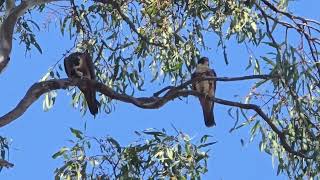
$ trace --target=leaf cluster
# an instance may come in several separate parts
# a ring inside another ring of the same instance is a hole
[[[136,142],[124,147],[116,140],[109,136],[98,139],[85,136],[81,131],[71,128],[72,133],[76,139],[71,141],[72,147],[64,147],[54,154],[53,158],[61,157],[64,161],[62,166],[56,169],[55,174],[56,179],[146,179],[165,179],[169,178],[174,179],[200,179],[202,174],[207,172],[208,147],[215,142],[207,142],[210,136],[206,135],[202,137],[200,142],[196,144],[192,143],[192,139],[187,134],[180,132],[174,136],[170,135],[164,130],[160,131],[153,129],[148,129],[144,131],[134,133],[139,137]]]

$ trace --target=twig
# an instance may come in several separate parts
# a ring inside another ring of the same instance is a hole
[[[267,80],[270,79],[279,78],[278,76],[264,75],[247,75],[249,76],[231,77],[212,77],[206,76],[194,78],[187,81],[178,86],[168,86],[153,94],[153,96],[157,97],[158,96],[168,90],[171,89],[175,88],[176,89],[181,89],[185,88],[189,85],[191,84],[199,81],[212,80],[225,82],[232,81],[252,80],[255,79],[263,79]]]

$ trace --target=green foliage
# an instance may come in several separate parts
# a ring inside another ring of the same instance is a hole
[[[7,138],[0,136],[0,160],[4,160],[8,158],[9,146],[9,144]],[[1,165],[0,167],[0,171],[1,171],[3,167]]]
[[[145,86],[150,84],[175,85],[188,79],[201,52],[211,50],[215,47],[208,47],[208,42],[213,41],[212,37],[217,37],[216,45],[222,49],[226,64],[236,61],[247,61],[238,59],[230,61],[228,57],[227,44],[234,42],[239,45],[244,45],[248,52],[248,65],[246,69],[254,74],[270,74],[274,78],[255,81],[246,97],[241,98],[244,102],[258,105],[270,119],[268,123],[257,114],[241,109],[231,109],[227,112],[236,120],[230,132],[245,126],[251,126],[249,141],[257,137],[260,142],[259,149],[271,155],[275,166],[278,166],[277,173],[286,173],[291,179],[319,178],[320,168],[320,139],[320,115],[319,111],[320,93],[320,77],[319,52],[320,22],[297,16],[287,10],[289,0],[161,0],[144,0],[122,1],[103,0],[97,1],[79,0],[71,3],[59,2],[64,6],[40,6],[36,9],[32,9],[27,15],[19,20],[16,31],[20,41],[25,44],[27,51],[34,47],[41,53],[42,51],[34,32],[40,29],[36,22],[31,19],[32,11],[37,10],[41,13],[50,12],[53,8],[59,25],[61,34],[75,42],[70,51],[88,51],[93,56],[98,80],[118,92],[130,94],[145,90]],[[123,147],[109,138],[97,142],[99,147],[104,147],[114,153],[120,162],[133,163],[128,166],[122,163],[117,166],[115,174],[120,177],[136,177],[136,172],[140,172],[149,165],[141,161],[142,167],[137,166],[141,153],[143,158],[153,155],[149,161],[159,165],[163,176],[180,175],[175,173],[172,165],[169,169],[165,164],[174,162],[176,157],[185,169],[181,171],[198,178],[199,171],[195,171],[184,157],[187,151],[184,144],[180,155],[178,146],[172,146],[165,139],[171,137],[162,132],[158,132],[166,135],[155,135],[150,141],[157,143],[146,146],[139,144]],[[85,153],[90,147],[92,140],[76,130],[72,131],[79,141],[70,149],[66,148],[54,156],[63,156],[66,161],[65,165],[56,171],[58,176],[88,176],[87,165],[95,172],[99,172],[100,165],[106,166],[100,156],[96,157],[89,156]],[[77,89],[71,88],[72,106],[79,107],[82,112],[86,113],[86,104],[83,100],[82,95]],[[102,109],[109,114],[113,108],[110,98],[100,94],[99,99]],[[50,78],[59,78],[63,69],[61,64],[57,63],[42,80]],[[48,111],[54,104],[56,93],[51,92],[45,95],[43,109]],[[284,149],[281,141],[286,141],[290,148]],[[274,125],[280,132],[275,132],[269,125]],[[303,156],[294,155],[289,150],[305,155]],[[169,150],[163,150],[157,145],[162,145]],[[96,178],[99,174],[88,175]],[[261,55],[256,50],[264,51]],[[173,153],[175,147],[178,154]],[[152,171],[145,174],[151,176]],[[106,153],[101,157],[108,157]]]
[[[47,111],[52,108],[55,102],[57,94],[56,91],[49,91],[51,92],[45,93],[43,102],[43,106],[42,106],[44,111]],[[40,83],[42,81],[44,81],[55,78],[55,77],[51,68],[47,74],[40,79]]]
[[[159,131],[154,129],[150,129],[140,132],[134,132],[139,137],[136,142],[125,147],[122,147],[119,142],[111,137],[105,137],[99,139],[85,136],[81,131],[74,129],[70,129],[76,140],[71,140],[72,146],[62,148],[51,157],[55,158],[63,158],[64,162],[62,166],[55,171],[55,179],[145,179],[201,179],[201,175],[207,172],[208,147],[215,142],[207,143],[209,136],[206,135],[202,137],[200,142],[196,144],[192,143],[192,139],[188,135],[181,132],[174,136],[167,134],[165,130]]]
[[[124,2],[100,1],[107,3],[91,2],[87,1],[71,3],[71,8],[67,10],[63,8],[59,10],[69,12],[58,14],[61,34],[75,41],[75,50],[81,51],[86,50],[90,52],[94,58],[98,80],[109,86],[118,92],[132,94],[137,91],[143,91],[146,84],[158,82],[170,83],[174,85],[189,78],[197,60],[200,56],[200,51],[211,49],[205,44],[208,42],[204,35],[212,34],[220,37],[218,44],[223,48],[226,62],[228,64],[226,48],[224,41],[235,36],[240,44],[246,40],[259,43],[263,37],[260,29],[261,17],[246,4],[236,1],[204,1],[200,0],[186,1],[176,1],[139,0],[131,2]],[[86,112],[85,103],[81,103],[81,95],[79,91],[72,90],[72,104],[76,107],[81,107],[81,112]],[[99,101],[104,111],[108,113],[113,109],[109,98],[101,95]],[[55,78],[60,78],[61,68],[53,68]],[[45,6],[40,10],[45,12]],[[116,5],[120,7],[118,11]]]
[[[42,55],[42,50],[36,39],[36,36],[33,31],[34,28],[36,31],[40,31],[40,27],[39,26],[36,22],[31,19],[28,19],[20,18],[18,23],[17,30],[20,34],[19,38],[21,43],[25,44],[26,48],[26,52],[31,50],[31,46],[34,46]]]
[[[318,126],[320,118],[319,109],[319,96],[320,94],[319,87],[316,87],[319,82],[319,74],[312,74],[309,72],[317,72],[316,67],[312,65],[313,63],[308,62],[307,57],[302,54],[298,48],[295,48],[288,43],[284,43],[278,48],[282,50],[282,54],[276,54],[275,57],[276,62],[272,71],[275,74],[282,78],[275,79],[271,82],[273,86],[278,98],[274,99],[272,104],[270,104],[271,111],[270,114],[272,121],[282,129],[284,135],[289,142],[292,148],[309,156],[309,159],[298,157],[288,153],[278,144],[279,136],[272,131],[269,131],[263,128],[259,128],[263,138],[263,146],[262,150],[272,154],[273,158],[278,160],[278,173],[285,172],[292,178],[297,179],[302,179],[305,177],[317,177],[319,174],[318,170],[320,167],[319,160],[319,131]]]

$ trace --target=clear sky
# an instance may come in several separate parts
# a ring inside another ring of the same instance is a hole
[[[100,137],[110,135],[119,141],[122,145],[126,145],[136,139],[134,131],[152,127],[160,129],[164,128],[172,132],[171,124],[195,138],[199,138],[204,134],[211,134],[218,143],[212,146],[208,165],[209,171],[203,178],[213,180],[232,180],[236,179],[243,180],[265,180],[288,179],[283,176],[276,176],[276,170],[272,166],[271,156],[259,151],[257,138],[254,142],[249,143],[249,127],[242,128],[237,131],[229,133],[234,124],[234,120],[229,117],[227,111],[230,108],[217,104],[214,112],[216,117],[217,126],[213,128],[205,128],[201,110],[197,98],[191,97],[184,101],[176,100],[169,103],[159,110],[146,110],[137,108],[131,105],[120,102],[115,103],[116,110],[110,114],[100,113],[95,120],[89,113],[82,117],[79,111],[71,108],[71,98],[66,91],[60,90],[54,107],[49,112],[42,112],[42,98],[31,106],[23,116],[1,129],[0,135],[11,138],[10,162],[15,164],[14,168],[0,172],[0,179],[8,180],[31,179],[40,180],[53,179],[54,168],[61,166],[62,162],[51,158],[52,154],[59,150],[63,145],[69,145],[67,140],[71,138],[70,127],[82,130],[86,121],[88,134]],[[35,51],[25,56],[24,47],[15,40],[11,61],[7,69],[0,76],[1,87],[0,92],[0,116],[12,109],[24,95],[26,91],[33,83],[38,81],[47,71],[49,67],[55,63],[72,43],[66,38],[61,37],[60,33],[57,33],[53,24],[48,31],[41,32],[38,37],[44,53],[42,55]],[[225,65],[222,54],[217,52],[216,45],[216,37],[206,37],[214,39],[209,45],[214,49],[202,53],[212,60],[211,65],[216,71],[219,76],[238,76],[250,74],[250,72],[245,70],[248,60],[247,54],[244,48],[231,43],[228,47],[230,65]],[[217,97],[230,100],[239,100],[234,95],[246,95],[252,82],[229,82],[227,83],[219,83],[217,89]],[[320,20],[318,9],[320,5],[320,0],[311,0],[305,1],[299,0],[289,9],[301,15]],[[145,93],[151,95],[158,87],[152,87]],[[241,146],[240,139],[244,139],[245,145]]]

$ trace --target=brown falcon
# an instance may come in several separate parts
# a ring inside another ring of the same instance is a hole
[[[77,78],[95,80],[95,76],[94,67],[91,56],[86,52],[84,53],[76,52],[69,55],[69,56],[64,59],[64,65],[66,73],[69,78]],[[79,87],[79,88],[84,95],[86,101],[89,109],[90,113],[95,116],[98,112],[98,108],[99,104],[97,100],[96,99],[96,89],[89,84],[84,85],[86,86]]]
[[[206,97],[208,97],[213,97],[215,96],[216,86],[216,81],[214,80],[206,80],[204,81],[199,81],[192,84],[192,88],[196,91],[202,93],[206,95],[207,96],[205,97],[199,97],[200,103],[202,107],[205,124],[207,127],[211,127],[216,125],[214,118],[213,112],[214,102],[207,99]],[[209,76],[216,77],[216,74],[214,70],[209,68],[209,60],[207,57],[203,57],[199,59],[195,72],[192,74],[192,78],[195,78],[201,76]]]

